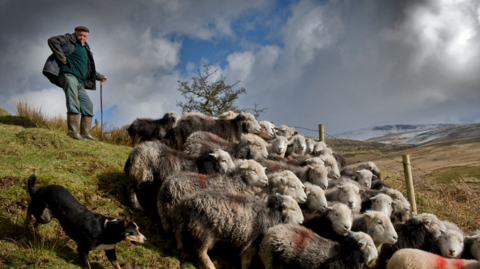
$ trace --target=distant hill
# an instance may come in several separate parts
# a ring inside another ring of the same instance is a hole
[[[471,137],[480,135],[480,124],[430,124],[426,125],[390,125],[369,127],[334,135],[335,138],[364,141],[385,143],[386,144],[405,144],[418,145],[433,142],[444,141],[452,139]]]
[[[416,145],[423,144],[430,142],[436,142],[445,141],[453,139],[463,138],[476,136],[480,135],[480,124],[464,124],[460,125],[457,125],[444,128],[441,128],[422,133],[412,137],[404,140],[399,143],[402,144],[412,144]]]
[[[439,130],[450,127],[457,126],[454,124],[434,124],[414,125],[401,124],[395,125],[374,126],[346,132],[334,135],[334,137],[342,139],[346,139],[363,141],[367,141],[387,143],[398,143],[402,141],[430,131]]]

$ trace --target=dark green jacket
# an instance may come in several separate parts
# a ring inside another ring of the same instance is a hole
[[[49,56],[46,62],[42,73],[54,84],[60,87],[58,80],[58,76],[60,71],[60,66],[67,64],[67,60],[66,56],[72,53],[75,49],[78,41],[75,35],[66,33],[68,34],[63,35],[55,36],[48,39],[48,44],[53,53],[53,54]],[[103,80],[104,76],[97,72],[96,71],[92,51],[91,53],[90,48],[87,44],[86,47],[88,54],[88,68],[86,77],[84,83],[84,89],[94,90],[96,89],[95,80]]]

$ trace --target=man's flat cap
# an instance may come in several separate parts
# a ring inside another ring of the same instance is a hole
[[[84,31],[88,33],[89,33],[89,29],[87,27],[83,26],[79,26],[75,27],[75,32],[80,31]]]

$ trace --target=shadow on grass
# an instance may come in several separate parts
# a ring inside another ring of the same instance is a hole
[[[25,117],[17,116],[0,116],[0,123],[10,125],[14,125],[21,126],[27,128],[34,128],[38,126],[31,120]]]
[[[14,263],[22,262],[26,265],[45,265],[49,263],[48,258],[38,259],[39,251],[46,250],[53,252],[52,254],[68,263],[81,266],[77,251],[67,245],[70,239],[66,236],[61,236],[60,238],[46,239],[39,233],[40,229],[48,224],[38,225],[35,229],[34,225],[35,221],[34,217],[28,227],[24,226],[23,218],[17,223],[3,216],[0,219],[2,232],[1,235],[0,240],[10,241],[25,251],[17,252],[12,256],[17,256]],[[92,263],[92,269],[103,269],[108,267],[96,263]],[[5,265],[8,265],[8,259],[6,259]],[[54,225],[51,222],[50,225]],[[16,264],[10,264],[14,266]],[[24,250],[29,249],[29,251]]]

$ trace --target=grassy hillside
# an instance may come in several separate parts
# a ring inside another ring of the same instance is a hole
[[[123,217],[128,211],[125,202],[125,191],[127,180],[123,173],[123,167],[131,148],[124,146],[118,146],[101,142],[85,141],[78,141],[68,138],[63,132],[37,128],[26,128],[13,125],[0,124],[0,198],[2,209],[0,213],[0,268],[78,268],[79,264],[76,249],[76,244],[66,236],[56,220],[48,224],[40,226],[36,232],[32,227],[25,229],[23,223],[29,199],[26,189],[26,183],[29,176],[34,173],[38,173],[37,186],[49,184],[62,184],[83,204],[91,210],[108,216]],[[142,232],[148,237],[148,243],[141,247],[133,247],[126,243],[121,243],[117,248],[118,261],[127,268],[186,268],[191,267],[188,263],[182,265],[176,257],[179,254],[174,251],[172,238],[161,234],[158,224],[154,222],[152,217],[136,212],[134,216]],[[89,255],[94,268],[110,268],[111,266],[103,251],[93,251]]]
[[[26,191],[26,183],[29,176],[36,172],[38,176],[37,185],[62,184],[83,204],[92,211],[114,217],[123,217],[128,211],[126,200],[126,192],[127,180],[123,173],[123,166],[132,148],[101,142],[73,140],[66,136],[63,130],[57,131],[40,128],[25,128],[30,124],[8,123],[0,123],[0,199],[1,203],[0,220],[0,267],[5,268],[79,268],[75,242],[67,237],[56,220],[48,224],[39,226],[36,231],[31,224],[27,229],[23,224],[29,197]],[[433,177],[414,172],[416,183],[418,207],[420,212],[433,212],[441,218],[455,222],[468,231],[478,228],[479,214],[474,205],[479,202],[475,194],[469,195],[467,187],[460,185],[451,188],[451,180],[462,178],[466,181],[480,178],[478,174],[480,145],[475,141],[460,141],[450,144],[443,144],[413,148],[404,146],[398,147],[369,142],[347,141],[337,140],[326,140],[336,150],[345,154],[351,163],[373,160],[379,167],[386,182],[392,186],[404,191],[402,165],[398,162],[403,154],[411,154],[413,165],[418,165],[441,180],[436,183]],[[134,212],[134,217],[142,232],[148,239],[147,243],[139,247],[134,247],[125,242],[117,245],[117,255],[122,268],[195,268],[191,263],[180,261],[175,247],[173,235],[163,233],[158,217],[153,214],[144,212]],[[212,251],[212,257],[218,268],[238,268],[239,260],[235,250],[226,245],[220,245]],[[89,256],[93,268],[112,268],[103,251],[92,251]]]

